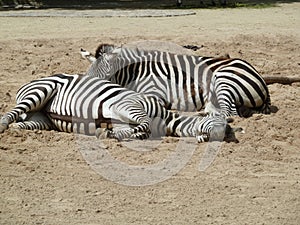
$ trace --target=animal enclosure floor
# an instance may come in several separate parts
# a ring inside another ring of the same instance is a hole
[[[269,86],[272,104],[278,108],[278,112],[267,115],[256,115],[247,119],[235,118],[233,126],[242,126],[245,130],[245,134],[238,134],[239,143],[223,143],[217,156],[210,167],[203,172],[198,171],[199,163],[208,144],[186,145],[194,148],[191,157],[183,168],[171,178],[156,184],[145,186],[127,186],[116,183],[96,173],[84,159],[81,149],[82,143],[92,143],[97,141],[94,137],[84,137],[52,131],[20,131],[11,129],[0,135],[0,224],[185,224],[300,224],[300,112],[300,83],[289,85],[274,84]],[[191,16],[156,18],[130,18],[22,17],[0,17],[0,115],[14,107],[16,92],[21,85],[31,80],[57,73],[81,73],[87,70],[89,63],[81,59],[79,52],[81,47],[93,52],[99,43],[123,44],[144,40],[157,40],[171,42],[181,45],[191,44],[203,47],[194,54],[209,56],[220,56],[227,53],[232,57],[239,57],[251,63],[261,74],[277,76],[300,76],[300,3],[291,3],[272,8],[258,9],[233,9],[195,10],[196,14]],[[181,140],[177,138],[164,138],[156,141],[119,142],[112,140],[106,140],[100,145],[116,159],[131,165],[150,165],[161,161],[176,150]],[[153,150],[141,152],[133,149],[131,143],[137,146],[153,146]]]

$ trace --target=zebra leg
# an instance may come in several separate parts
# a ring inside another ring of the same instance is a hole
[[[23,129],[32,130],[36,129],[41,130],[50,130],[55,129],[55,127],[52,122],[51,122],[47,116],[40,112],[35,112],[33,113],[27,113],[26,116],[27,116],[25,121],[23,121],[12,124],[11,128]]]
[[[25,122],[20,122],[12,124],[12,126],[10,127],[19,129],[34,130],[36,129],[41,130],[49,130],[53,129],[53,127],[52,123],[48,123],[44,121],[23,121]]]
[[[25,121],[14,123],[16,124],[12,124],[12,128],[21,129],[32,130],[36,129],[41,130],[50,130],[55,129],[55,128],[52,122],[45,116],[41,116],[42,114],[38,116],[36,115],[32,117]],[[4,115],[1,119],[0,126],[0,133],[3,133],[7,128],[8,130],[8,125],[13,122],[9,122],[9,118]]]
[[[138,133],[142,133],[149,134],[151,133],[150,128],[151,119],[147,114],[144,109],[142,105],[133,104],[131,105],[132,102],[128,101],[122,101],[121,103],[116,106],[115,107],[114,112],[116,117],[119,118],[123,122],[128,123],[129,127],[117,129],[114,129],[111,135],[111,137],[121,140],[125,138],[136,138],[134,137],[140,138],[143,136],[139,135],[138,134]]]
[[[270,96],[268,95],[265,101],[260,107],[254,108],[245,107],[240,107],[238,110],[240,116],[245,117],[249,117],[253,115],[254,114],[270,114],[271,112],[271,105]]]
[[[139,124],[137,127],[131,128],[122,128],[110,130],[111,129],[101,128],[97,128],[95,134],[98,139],[114,138],[120,141],[125,138],[134,138],[142,140],[145,139],[149,138],[150,134],[150,131],[144,132],[140,132],[134,133],[136,132],[135,129],[139,129]]]
[[[34,114],[42,109],[53,96],[55,93],[55,89],[53,88],[47,90],[47,96],[42,97],[38,98],[33,98],[33,89],[28,89],[30,90],[27,94],[26,90],[26,86],[23,87],[23,91],[21,94],[23,95],[22,99],[19,99],[16,106],[9,112],[5,113],[2,117],[0,121],[0,133],[2,133],[7,129],[8,129],[9,124],[14,123],[12,122],[16,121],[25,114],[31,113]],[[32,85],[33,84],[29,83],[28,86]],[[46,120],[44,116],[44,119],[41,120],[42,121]],[[17,100],[19,96],[17,94]],[[37,86],[37,91],[39,90]]]
[[[133,134],[132,133],[131,138],[134,138],[142,140],[146,139],[150,137],[150,132],[138,132],[140,133]]]
[[[204,114],[200,114],[201,116],[212,115],[218,116],[221,115],[228,118],[228,117],[240,115],[237,109],[236,105],[229,100],[224,102],[225,101],[220,100],[220,102],[214,103],[213,104],[210,100],[207,104],[204,110]]]
[[[126,138],[131,138],[144,139],[149,137],[151,132],[150,131],[149,126],[150,128],[150,123],[147,121],[141,121],[141,123],[136,126],[132,128],[125,128],[118,130],[113,130],[113,132],[107,137],[114,138],[120,141]]]
[[[211,87],[211,89],[207,103],[205,108],[205,112],[211,115],[221,115],[225,117],[226,118],[239,115],[236,103],[235,97],[228,88],[224,87],[225,88],[219,88]]]

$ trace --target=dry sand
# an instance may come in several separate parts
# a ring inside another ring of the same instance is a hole
[[[191,158],[183,169],[169,179],[153,185],[132,187],[118,184],[97,174],[84,159],[79,149],[80,144],[86,139],[90,142],[97,142],[94,137],[85,138],[53,131],[23,131],[9,130],[0,136],[0,224],[281,224],[300,224],[300,218],[300,103],[299,99],[300,89],[299,82],[292,85],[273,84],[269,86],[272,104],[278,107],[279,111],[270,115],[256,115],[247,119],[236,118],[234,126],[241,126],[246,130],[246,134],[238,134],[239,143],[223,143],[220,151],[212,165],[204,172],[197,171],[198,166],[207,144],[198,144]],[[16,90],[24,83],[33,79],[59,72],[72,73],[85,72],[89,63],[80,59],[79,51],[81,47],[91,50],[95,49],[98,43],[105,42],[119,44],[142,40],[159,40],[173,42],[179,44],[192,44],[205,46],[196,53],[203,55],[221,55],[228,52],[231,57],[239,57],[248,61],[263,74],[278,76],[299,76],[300,58],[300,3],[292,3],[264,9],[239,9],[195,10],[196,15],[179,17],[155,18],[88,18],[22,17],[14,18],[0,17],[0,88],[0,114],[14,107]],[[113,140],[105,141],[106,149],[115,159],[135,165],[149,165],[161,161],[178,147],[179,138],[163,138],[153,151],[139,152],[126,147],[128,143],[119,143]],[[141,145],[150,144],[147,142],[136,142]]]

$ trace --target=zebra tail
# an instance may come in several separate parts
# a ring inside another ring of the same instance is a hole
[[[267,85],[276,83],[283,84],[291,84],[296,82],[300,82],[300,77],[288,77],[276,76],[272,76],[264,75],[266,76],[262,76]]]

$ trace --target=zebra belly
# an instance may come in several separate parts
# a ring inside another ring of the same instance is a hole
[[[110,119],[103,119],[105,118],[99,119],[85,119],[72,116],[68,116],[66,115],[64,116],[53,113],[49,113],[48,116],[59,132],[60,131],[70,133],[74,132],[75,133],[83,134],[88,135],[95,135],[95,132],[97,128],[111,128],[113,123],[119,123],[121,122]]]

